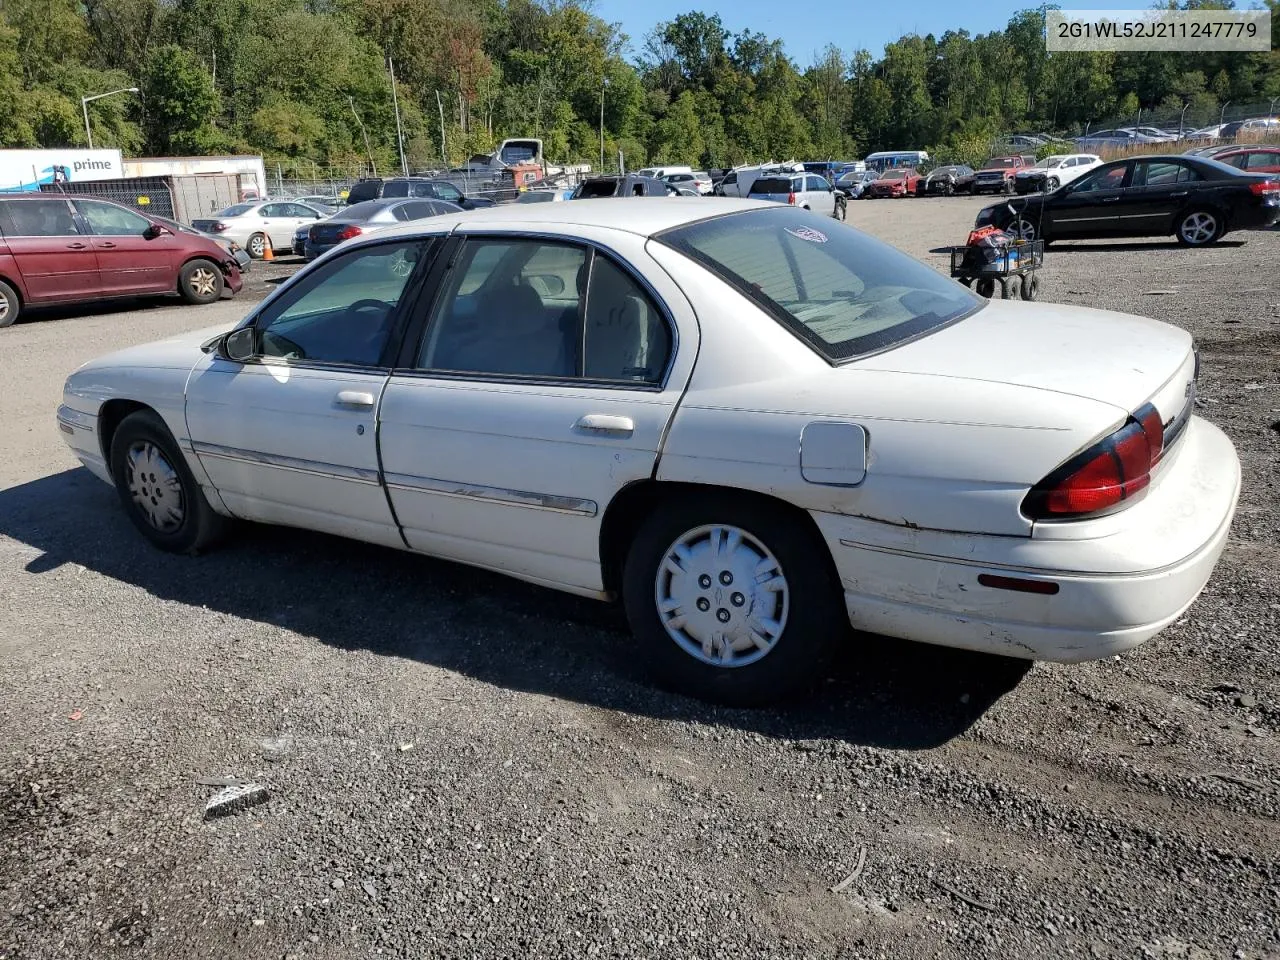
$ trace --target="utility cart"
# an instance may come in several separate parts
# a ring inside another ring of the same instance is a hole
[[[1040,240],[1027,241],[1014,241],[1004,248],[986,247],[974,244],[951,248],[951,276],[984,297],[992,299],[998,282],[1003,300],[1020,298],[1031,302],[1037,298],[1039,287],[1037,272],[1044,262],[1044,242]]]

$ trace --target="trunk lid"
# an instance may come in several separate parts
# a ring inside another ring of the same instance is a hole
[[[1191,335],[1179,328],[1148,318],[1080,307],[995,300],[969,318],[913,342],[846,365],[850,369],[898,372],[1015,385],[1105,402],[1123,413],[1131,413],[1149,401],[1155,404],[1166,424],[1182,413],[1193,393],[1195,357]]]

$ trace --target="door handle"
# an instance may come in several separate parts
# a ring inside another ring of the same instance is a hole
[[[1180,191],[1178,192],[1174,192],[1170,194],[1170,197],[1182,197],[1188,195],[1188,191]]]
[[[594,434],[607,435],[629,435],[634,432],[635,426],[632,418],[626,417],[598,414],[589,414],[581,417],[575,424],[575,429]]]
[[[1115,202],[1119,200],[1119,197],[1105,197],[1101,198],[1100,202],[1105,203]]]
[[[67,249],[84,249],[86,246],[86,244],[82,242],[74,242],[76,243],[67,244]]]
[[[343,390],[338,393],[335,399],[336,405],[357,408],[372,408],[375,404],[375,398],[372,393],[352,390]]]
[[[99,246],[102,248],[111,249],[115,248],[116,244],[112,242],[102,242]]]

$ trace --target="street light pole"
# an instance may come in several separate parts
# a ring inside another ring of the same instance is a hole
[[[89,150],[93,148],[92,137],[87,106],[89,102],[122,93],[138,93],[140,88],[134,87],[122,88],[104,93],[81,98],[82,110],[86,133]]]

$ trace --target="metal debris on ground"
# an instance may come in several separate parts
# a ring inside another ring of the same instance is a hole
[[[205,778],[200,778],[195,781],[197,785],[212,787],[227,787],[236,786],[249,783],[250,781],[235,777],[209,777]]]
[[[204,816],[207,819],[233,814],[252,806],[265,802],[270,796],[269,790],[264,786],[253,782],[249,782],[223,788],[210,799],[205,807]]]
[[[933,882],[937,887],[957,899],[973,907],[986,911],[995,911],[997,908],[993,905],[980,901],[966,895],[945,883],[936,879]]]
[[[842,881],[838,884],[830,888],[830,892],[835,893],[839,893],[846,889],[861,876],[866,860],[867,849],[865,846],[860,849],[857,862],[853,871]]]

